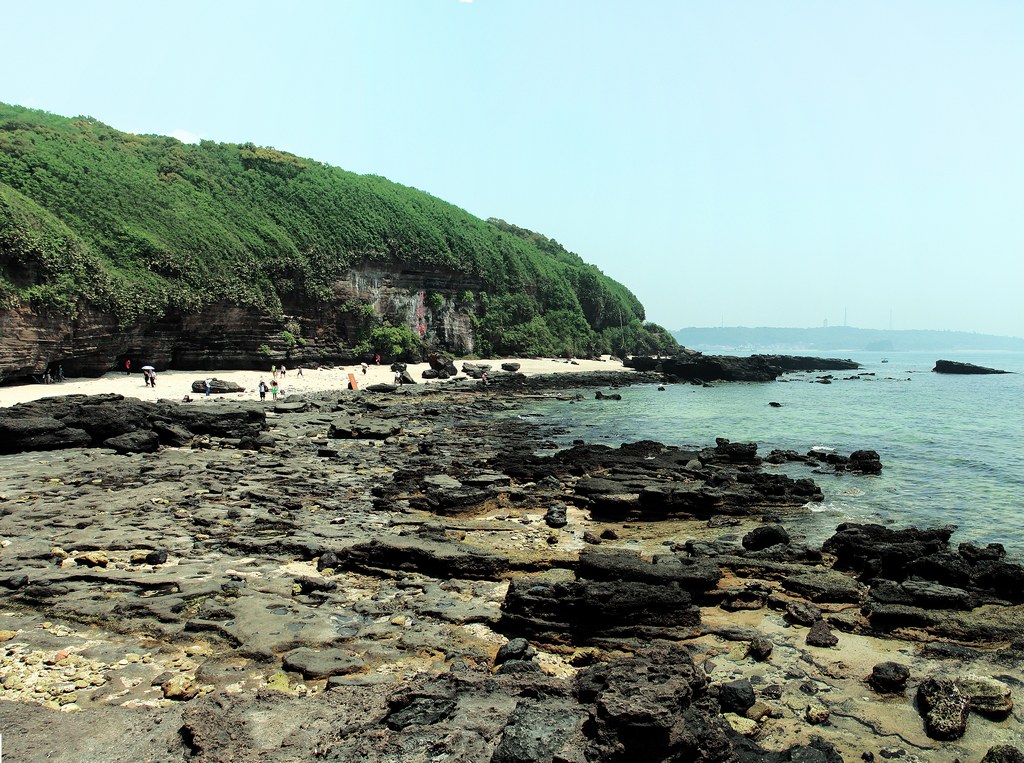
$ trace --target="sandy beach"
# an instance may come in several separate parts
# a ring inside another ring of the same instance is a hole
[[[23,385],[0,387],[0,408],[47,397],[75,394],[93,395],[111,393],[148,400],[180,400],[187,394],[197,397],[191,387],[193,381],[210,378],[233,382],[246,388],[245,393],[215,396],[219,399],[258,399],[257,385],[261,379],[269,385],[273,378],[269,365],[264,372],[251,370],[187,371],[157,371],[156,389],[145,386],[141,371],[134,371],[129,375],[122,372],[110,372],[98,378],[68,378],[63,383]],[[347,389],[349,373],[354,373],[360,387],[378,383],[392,382],[395,376],[388,365],[369,365],[364,376],[360,366],[311,369],[290,368],[284,377],[278,377],[282,396],[300,393]],[[490,364],[497,372],[503,362],[519,362],[521,373],[529,376],[538,374],[625,370],[620,360],[607,357],[603,360],[513,359],[475,360],[470,362]],[[418,383],[439,383],[422,379],[422,372],[429,367],[429,363],[409,364],[408,371]],[[463,360],[457,360],[454,365],[461,370]]]

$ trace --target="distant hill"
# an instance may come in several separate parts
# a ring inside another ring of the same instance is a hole
[[[253,143],[183,143],[171,137],[126,134],[89,117],[70,118],[0,103],[0,379],[61,360],[68,373],[103,370],[116,360],[130,357],[182,367],[268,364],[273,360],[334,360],[377,350],[386,356],[420,354],[434,348],[466,354],[597,354],[607,352],[656,352],[675,348],[667,331],[645,321],[644,307],[628,289],[549,238],[499,220],[485,221],[426,193],[376,176],[361,175]]]
[[[966,332],[923,330],[880,330],[838,326],[814,328],[728,327],[689,327],[672,332],[675,339],[686,347],[704,351],[781,350],[834,351],[852,350],[885,352],[975,350],[1004,351],[1024,351],[1024,339]]]

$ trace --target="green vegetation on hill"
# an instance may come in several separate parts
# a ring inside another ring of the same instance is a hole
[[[335,283],[352,267],[375,262],[462,274],[483,286],[462,305],[473,313],[484,353],[585,354],[614,351],[638,352],[665,351],[676,346],[667,331],[644,321],[643,307],[632,293],[550,239],[499,221],[486,222],[430,195],[375,176],[362,176],[252,143],[187,145],[169,137],[125,134],[88,117],[69,118],[0,103],[0,310],[25,305],[73,314],[87,304],[114,314],[123,326],[161,316],[168,308],[193,313],[222,300],[281,317],[283,302],[330,304]],[[364,339],[389,330],[385,315],[369,315]]]

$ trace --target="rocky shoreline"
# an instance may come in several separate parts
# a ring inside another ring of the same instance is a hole
[[[855,761],[1012,761],[1024,746],[1015,694],[1024,684],[1024,571],[996,546],[950,545],[948,528],[896,530],[875,525],[842,525],[820,549],[802,542],[801,517],[823,496],[815,482],[785,474],[794,460],[868,480],[884,466],[876,454],[758,453],[756,444],[720,441],[681,448],[646,441],[613,448],[585,443],[557,452],[545,424],[515,416],[520,399],[561,398],[570,383],[589,389],[627,383],[622,373],[601,377],[509,378],[486,386],[476,383],[311,395],[264,406],[212,398],[183,405],[109,396],[50,398],[0,411],[0,714],[5,750],[13,760],[264,761]]]

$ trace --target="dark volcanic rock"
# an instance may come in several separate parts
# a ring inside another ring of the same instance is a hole
[[[748,654],[754,659],[758,661],[765,661],[769,659],[773,651],[773,644],[771,640],[763,636],[758,636],[751,640],[748,650]]]
[[[501,738],[490,759],[490,763],[550,763],[558,752],[564,748],[567,740],[582,721],[582,714],[579,709],[557,699],[524,697],[519,700],[502,732]]]
[[[882,464],[878,453],[873,450],[858,450],[850,454],[847,468],[851,471],[867,474],[880,474],[882,470]]]
[[[987,752],[985,756],[980,763],[1024,763],[1024,753],[1014,746],[1002,744],[991,747]]]
[[[790,540],[790,536],[783,526],[779,525],[765,525],[767,526],[756,527],[742,538],[742,544],[744,548],[753,551],[764,549],[777,544],[788,544]]]
[[[749,679],[741,679],[722,684],[719,688],[719,702],[724,712],[731,712],[743,715],[756,701],[754,690]]]
[[[806,642],[809,646],[813,646],[827,648],[835,646],[838,642],[838,637],[835,636],[827,622],[823,620],[819,620],[813,623],[806,637]]]
[[[72,396],[47,398],[0,410],[0,453],[11,453],[29,450],[48,450],[72,447],[100,446],[111,440],[131,433],[156,431],[161,440],[174,445],[186,444],[193,434],[208,434],[221,437],[240,437],[246,434],[254,434],[265,428],[265,413],[252,406],[193,406],[143,401],[116,395]],[[139,434],[135,440],[116,441],[126,443],[126,448],[137,450],[152,438]]]
[[[868,679],[869,684],[879,693],[903,694],[910,676],[910,670],[904,664],[888,661],[877,664],[873,667],[871,675]]]
[[[402,430],[401,426],[391,421],[369,417],[343,417],[332,422],[328,431],[328,437],[335,439],[384,439],[400,434]]]
[[[968,363],[945,360],[937,360],[935,365],[932,371],[936,373],[953,374],[1002,374],[1009,373],[1006,371],[984,367]]]
[[[952,679],[941,679],[927,678],[919,685],[917,694],[919,709],[924,719],[926,733],[932,738],[942,740],[951,740],[960,738],[966,731],[969,704],[968,700],[959,690]]]
[[[103,442],[103,446],[111,448],[122,454],[133,453],[152,453],[158,450],[160,443],[157,433],[151,430],[143,430],[120,435],[109,438]]]
[[[905,579],[907,564],[918,558],[946,550],[952,532],[951,528],[893,530],[879,525],[866,525],[843,523],[837,527],[836,533],[825,542],[822,549],[836,556],[835,568],[855,571],[861,573],[868,579],[880,577],[896,580]]]
[[[340,568],[372,571],[379,570],[412,571],[439,578],[492,579],[509,570],[510,564],[508,558],[493,553],[474,550],[456,542],[410,537],[390,537],[357,544],[335,552]]]
[[[591,707],[589,722],[585,725],[586,747],[585,759],[597,761],[686,761],[705,763],[733,760],[730,731],[719,713],[717,704],[705,696],[705,680],[695,668],[689,655],[683,649],[659,647],[635,656],[581,670],[576,680],[576,695],[581,704]]]
[[[525,638],[515,638],[500,647],[494,660],[495,664],[501,664],[510,660],[521,660],[528,661],[533,659],[537,652],[529,643]]]
[[[860,364],[850,360],[842,359],[776,355],[755,355],[748,357],[702,355],[693,351],[688,351],[674,358],[658,358],[634,357],[627,360],[626,365],[639,371],[660,371],[676,381],[773,381],[784,372],[816,370],[850,370],[860,368]]]
[[[687,585],[702,589],[712,586],[720,573],[700,566],[648,563],[635,554],[608,552],[590,548],[582,553],[575,576],[564,570],[553,571],[542,576],[513,578],[502,607],[501,630],[558,643],[582,644],[601,639],[619,640],[661,638],[680,638],[693,631],[700,621],[700,611],[693,604]]]
[[[545,514],[544,519],[545,523],[550,527],[556,529],[564,527],[568,524],[567,515],[567,507],[563,504],[556,504],[548,508]]]
[[[692,604],[691,596],[676,583],[658,585],[635,581],[609,581],[565,580],[556,575],[538,578],[513,578],[502,607],[501,631],[519,633],[555,643],[585,644],[600,639],[620,640],[662,638],[680,638],[692,632],[700,621],[700,610]]]

